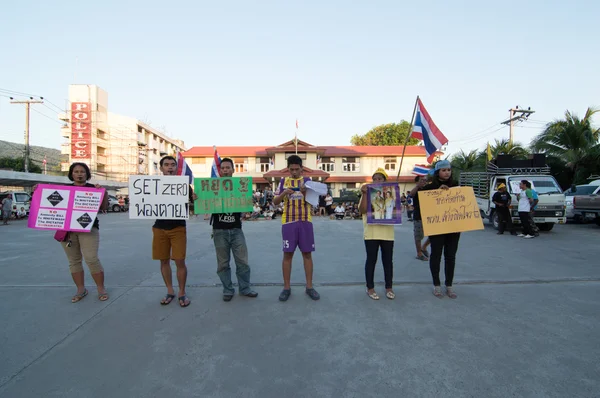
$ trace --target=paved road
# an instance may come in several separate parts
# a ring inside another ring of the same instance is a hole
[[[62,250],[49,232],[28,230],[22,222],[0,227],[1,256],[0,305],[3,326],[0,333],[0,397],[379,397],[383,396],[594,397],[600,396],[600,274],[598,243],[600,229],[593,225],[562,225],[534,240],[522,240],[509,235],[497,236],[492,229],[463,234],[458,253],[456,279],[457,300],[434,298],[427,264],[414,259],[411,224],[396,227],[395,272],[397,300],[370,301],[364,292],[362,226],[359,221],[316,220],[315,284],[323,298],[315,303],[302,293],[303,272],[299,255],[294,261],[293,282],[297,283],[289,303],[277,302],[281,279],[280,227],[278,222],[253,222],[244,224],[258,299],[235,297],[231,303],[222,302],[209,226],[201,219],[192,220],[188,229],[189,296],[194,303],[184,310],[173,304],[164,308],[157,304],[164,292],[158,264],[150,259],[150,222],[129,221],[124,213],[101,216],[101,258],[106,269],[110,300],[102,304],[92,294],[76,305],[69,302],[74,290]],[[383,280],[382,267],[378,265],[376,280]]]

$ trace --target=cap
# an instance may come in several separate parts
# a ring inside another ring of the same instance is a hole
[[[386,172],[383,168],[380,167],[373,173],[373,177],[376,174],[380,174],[384,176],[384,177],[387,182],[388,176]]]
[[[438,162],[437,162],[435,166],[435,170],[437,171],[446,168],[450,169],[451,167],[451,165],[449,161],[447,160],[442,160]]]
[[[497,189],[506,188],[506,185],[503,183],[502,183],[498,185],[497,188]]]

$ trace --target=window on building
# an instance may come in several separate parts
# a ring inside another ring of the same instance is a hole
[[[395,157],[387,157],[385,158],[384,159],[384,166],[385,170],[392,171],[396,170],[396,166],[397,158]]]
[[[306,160],[307,156],[306,152],[298,152],[297,154],[302,160]],[[296,153],[294,152],[286,152],[285,154],[285,158],[286,160],[292,155],[296,155]]]
[[[255,161],[256,165],[256,172],[259,173],[265,173],[269,171],[270,169],[270,159],[267,157],[257,157]]]
[[[206,158],[197,157],[193,157],[192,160],[192,164],[205,164],[206,162]]]
[[[235,173],[248,173],[248,158],[233,158]]]
[[[334,172],[335,170],[335,158],[329,157],[323,157],[320,162],[319,167],[322,171],[329,172]]]
[[[346,172],[360,172],[360,158],[358,157],[346,157],[342,158],[342,163],[343,171]]]

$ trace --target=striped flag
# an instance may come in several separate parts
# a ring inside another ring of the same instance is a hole
[[[182,176],[187,175],[189,178],[189,184],[193,184],[193,179],[194,179],[192,171],[188,164],[186,162],[181,152],[177,152],[177,175]]]
[[[432,164],[436,152],[449,141],[438,128],[435,124],[419,98],[417,100],[417,110],[413,130],[411,137],[423,140],[427,155],[427,161]]]
[[[216,146],[214,148],[214,158],[212,167],[211,172],[211,178],[219,178],[221,173],[220,169],[221,165],[221,159],[217,151]]]
[[[430,168],[426,166],[422,165],[415,165],[413,169],[412,174],[419,176],[426,176],[430,170]]]

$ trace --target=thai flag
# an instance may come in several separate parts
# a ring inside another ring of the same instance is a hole
[[[221,159],[219,155],[218,154],[216,147],[214,147],[214,158],[212,167],[211,172],[211,178],[220,178],[221,168]]]
[[[415,165],[414,170],[413,168],[412,174],[414,174],[418,176],[426,176],[430,170],[430,168],[422,165]]]
[[[183,157],[182,153],[178,151],[177,156],[177,175],[182,176],[187,175],[189,178],[189,184],[193,184],[194,177],[191,169]]]
[[[419,98],[417,100],[417,110],[413,130],[411,137],[423,140],[427,155],[427,160],[429,163],[433,162],[435,156],[435,152],[439,150],[444,144],[448,143],[448,140],[438,128],[435,124]]]

